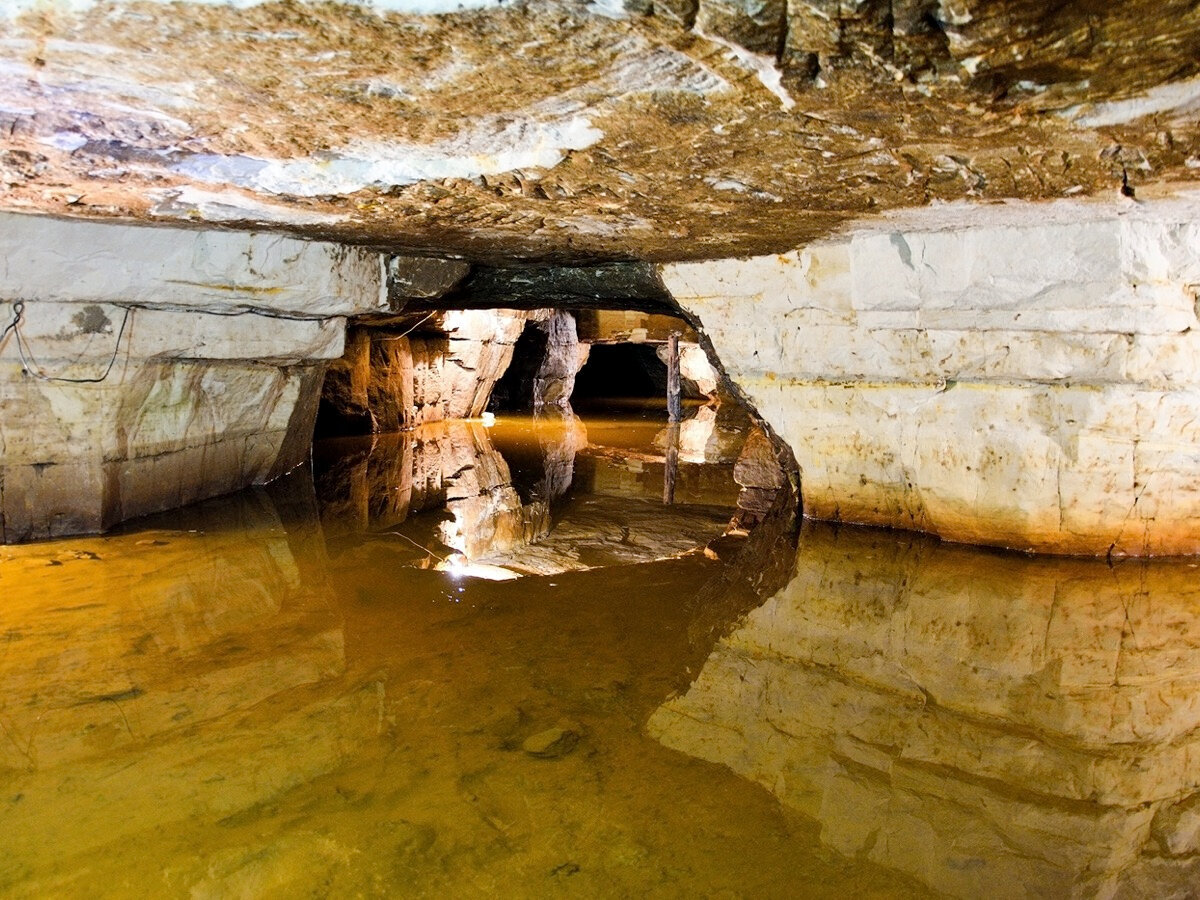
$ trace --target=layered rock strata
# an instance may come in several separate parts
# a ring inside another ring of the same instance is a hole
[[[1197,179],[1200,138],[1196,109],[1200,11],[1188,0],[1038,3],[1016,0],[632,0],[641,15],[620,16],[620,2],[536,1],[522,4],[387,2],[155,2],[151,0],[11,0],[0,8],[0,206],[8,209],[270,229],[508,264],[513,258],[573,265],[619,259],[698,259],[780,251],[823,237],[855,217],[947,200],[1046,199],[1117,191],[1126,177],[1139,193]]]
[[[0,213],[0,409],[0,540],[10,542],[101,530],[132,516],[169,508],[272,479],[307,459],[324,366],[342,354],[345,316],[391,310],[383,257],[373,252],[277,235],[109,225]]]
[[[801,471],[804,509],[809,516],[922,530],[952,540],[1066,554],[1189,554],[1200,552],[1200,496],[1194,488],[1200,465],[1200,369],[1195,285],[1200,284],[1195,202],[1144,204],[1074,204],[937,209],[874,225],[787,254],[661,267],[672,296],[701,322],[733,380],[793,450]]]

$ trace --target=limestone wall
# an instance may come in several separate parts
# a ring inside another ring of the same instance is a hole
[[[1200,552],[1200,390],[1200,346],[1194,285],[1200,284],[1200,227],[1186,208],[1124,205],[932,210],[919,219],[880,226],[782,255],[661,267],[663,279],[680,304],[699,317],[729,373],[793,449],[802,471],[805,512],[815,517],[920,529],[955,540],[1058,553],[1170,554]]]
[[[511,362],[515,345],[528,317],[527,312],[507,310],[453,310],[428,315],[414,322],[403,320],[394,327],[355,327],[348,332],[344,356],[330,364],[321,398],[331,416],[339,420],[334,424],[351,433],[385,433],[439,421],[478,417],[484,411],[494,386]]]
[[[272,479],[307,459],[324,367],[342,354],[346,316],[391,310],[384,260],[378,253],[269,234],[205,231],[93,223],[0,213],[0,541],[11,542],[102,530],[133,516],[169,508]]]

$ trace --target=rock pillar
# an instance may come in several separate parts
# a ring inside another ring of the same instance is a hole
[[[529,313],[511,310],[451,310],[427,314],[414,322],[407,318],[386,326],[352,327],[347,334],[345,355],[332,363],[325,381],[322,400],[333,429],[349,433],[381,433],[402,430],[437,421],[476,418],[483,413],[496,383],[507,369]]]

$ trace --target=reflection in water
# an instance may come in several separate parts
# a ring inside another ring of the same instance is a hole
[[[155,517],[143,531],[110,538],[84,538],[0,550],[0,844],[0,890],[47,895],[80,890],[79,875],[66,864],[157,829],[188,829],[196,820],[219,820],[330,771],[340,762],[339,734],[374,704],[373,696],[352,690],[315,704],[310,688],[340,677],[345,668],[343,625],[329,598],[320,536],[312,529],[315,507],[301,495],[274,500],[263,490],[192,508],[183,516],[187,529],[169,528],[169,517]],[[254,711],[268,699],[276,704],[269,734],[254,731]]]
[[[709,449],[696,449],[677,474],[676,504],[664,507],[662,497],[665,461],[661,445],[662,424],[638,419],[584,421],[570,415],[553,418],[504,418],[491,428],[476,422],[443,422],[405,433],[319,442],[316,453],[317,485],[326,530],[345,548],[388,533],[407,547],[410,565],[492,576],[556,573],[610,565],[647,562],[697,551],[725,529],[738,494],[731,475],[736,450],[748,433],[744,417],[717,426],[711,417],[703,421]]]
[[[410,511],[427,486],[415,483],[407,501],[344,506],[382,521],[408,502],[406,519],[373,536],[336,520],[328,500],[320,520],[310,481],[293,479],[133,524],[119,534],[0,549],[0,894],[7,896],[535,896],[562,891],[587,896],[727,894],[790,896],[798,883],[841,895],[890,896],[895,882],[873,867],[847,863],[820,848],[813,828],[721,767],[687,760],[647,739],[641,728],[653,710],[684,686],[737,615],[757,601],[737,577],[745,554],[782,539],[786,518],[741,540],[729,535],[715,542],[721,561],[699,554],[651,563],[494,583],[411,567],[411,545],[388,532],[422,518]],[[638,477],[611,472],[619,445],[600,443],[605,453],[574,469],[569,502],[587,503],[586,482],[620,486],[640,503]]]
[[[138,522],[114,535],[0,549],[0,896],[543,896],[926,896],[1191,896],[1200,882],[1200,592],[1192,563],[1059,561],[978,551],[885,532],[805,526],[798,555],[783,495],[771,506],[762,440],[698,424],[677,477],[677,505],[664,508],[662,427],[648,423],[567,419],[454,425],[318,448],[317,487],[305,476]],[[438,566],[448,560],[523,575],[515,581],[478,580]],[[727,529],[732,512],[745,525],[752,500],[756,529]]]
[[[790,583],[720,641],[690,689],[655,712],[647,730],[665,745],[724,765],[771,790],[785,805],[819,822],[822,842],[848,856],[905,872],[938,891],[957,896],[1195,896],[1200,886],[1200,596],[1195,563],[1129,560],[1111,567],[1101,561],[1041,559],[987,552],[883,532],[807,525]]]

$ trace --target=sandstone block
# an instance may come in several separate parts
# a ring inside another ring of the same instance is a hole
[[[840,15],[841,0],[789,0],[786,13],[787,29],[785,48],[785,57],[789,63],[808,67],[814,72],[831,68],[843,55]]]

